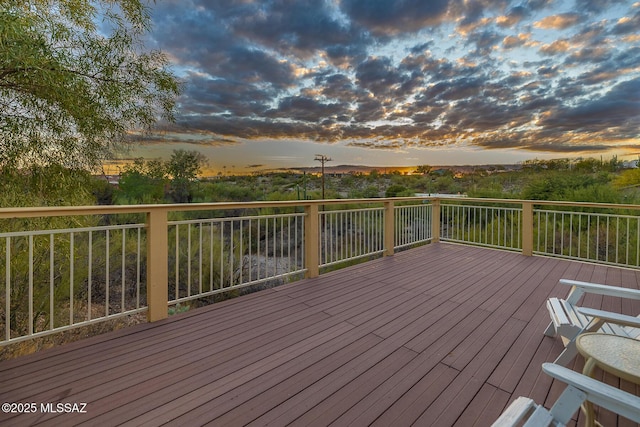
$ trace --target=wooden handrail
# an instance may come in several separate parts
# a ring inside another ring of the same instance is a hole
[[[179,204],[114,205],[38,207],[22,207],[0,208],[0,218],[17,218],[40,217],[86,215],[132,213],[146,213],[152,210],[159,209],[170,211],[182,211],[248,209],[254,209],[276,207],[291,207],[311,205],[369,204],[383,204],[388,201],[398,202],[413,201],[428,201],[444,203],[451,202],[471,202],[496,203],[520,205],[527,203],[539,206],[557,206],[586,207],[602,209],[619,209],[640,210],[640,205],[580,202],[531,200],[521,199],[503,199],[456,197],[398,197],[394,198],[331,199],[325,200],[286,201],[226,202]]]

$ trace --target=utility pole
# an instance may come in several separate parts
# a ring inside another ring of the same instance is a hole
[[[314,160],[317,161],[321,162],[321,174],[322,194],[322,198],[324,201],[325,197],[325,180],[324,173],[325,163],[331,161],[332,159],[327,156],[319,154],[316,154]]]

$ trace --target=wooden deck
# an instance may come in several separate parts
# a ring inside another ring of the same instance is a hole
[[[540,257],[526,257],[515,253],[441,243],[407,251],[386,258],[216,304],[151,324],[145,324],[0,363],[0,402],[37,403],[37,414],[0,414],[0,424],[13,425],[177,425],[293,425],[460,426],[489,426],[512,399],[523,394],[549,406],[564,388],[541,372],[541,363],[552,360],[562,351],[560,341],[542,335],[549,318],[543,303],[551,295],[565,296],[569,289],[557,283],[561,277],[639,288],[639,271]],[[588,297],[584,304],[636,315],[640,308],[613,298]],[[41,413],[40,403],[86,403],[86,413]],[[603,425],[628,425],[611,414],[601,413]],[[637,387],[607,376],[605,380],[637,394]],[[581,369],[583,361],[577,357],[574,368]]]

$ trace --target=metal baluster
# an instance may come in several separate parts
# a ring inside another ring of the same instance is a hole
[[[105,316],[109,317],[109,305],[110,289],[109,285],[110,279],[110,233],[108,228],[105,232],[106,236],[105,237],[105,253],[106,251],[105,260],[105,287],[106,291],[105,306]]]
[[[140,297],[141,275],[141,230],[138,226],[137,231],[137,246],[136,269],[136,309],[140,309]]]
[[[89,247],[88,252],[88,286],[87,284],[88,289],[87,293],[88,293],[87,299],[88,303],[88,320],[92,320],[92,273],[93,269],[92,266],[93,240],[92,238],[93,232],[89,230],[89,239],[88,243]]]
[[[203,294],[203,261],[202,257],[203,253],[203,228],[204,224],[202,221],[198,223],[199,227],[199,236],[198,257],[199,275],[198,282],[198,286],[199,294]]]
[[[50,321],[50,330],[54,329],[54,280],[54,255],[55,251],[54,246],[54,237],[52,232],[49,235],[49,297]]]
[[[7,341],[11,339],[11,321],[10,323],[11,315],[11,303],[10,305],[11,297],[11,265],[10,261],[11,257],[11,245],[10,247],[11,238],[7,237],[5,241],[5,248],[6,246],[5,255],[5,314],[5,338]]]
[[[191,297],[191,288],[192,284],[191,279],[192,265],[191,250],[192,246],[191,241],[191,222],[187,226],[187,297]]]

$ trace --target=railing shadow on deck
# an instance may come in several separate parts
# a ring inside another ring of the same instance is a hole
[[[161,205],[0,209],[0,346],[112,319],[146,312],[148,322],[159,320],[189,303],[276,285],[304,277],[315,277],[323,271],[380,256],[391,256],[397,251],[440,240],[521,252],[525,255],[546,255],[635,268],[640,266],[640,206],[491,199],[413,197],[409,198]]]

